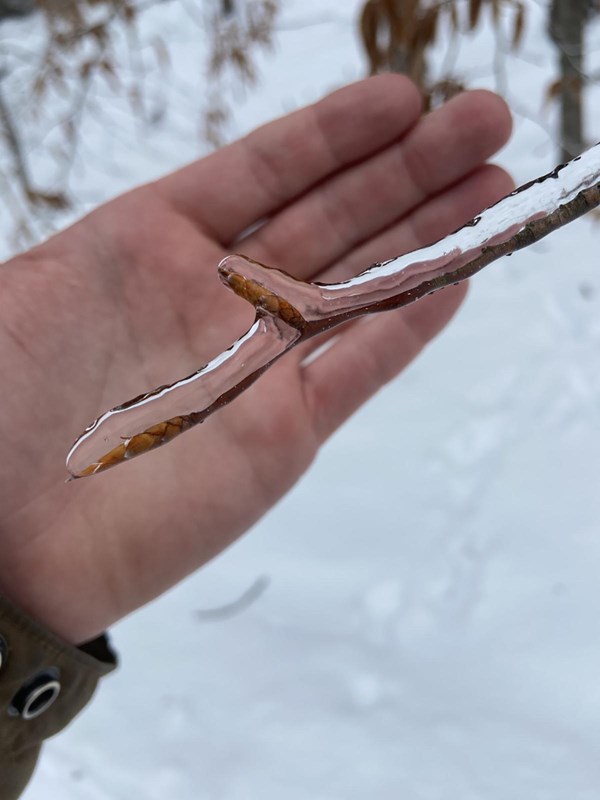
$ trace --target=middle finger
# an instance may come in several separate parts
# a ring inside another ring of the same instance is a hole
[[[280,268],[304,280],[309,280],[335,262],[342,259],[360,243],[371,238],[436,194],[462,179],[499,149],[510,135],[511,123],[509,111],[501,99],[488,91],[472,91],[459,96],[424,117],[401,139],[375,156],[340,173],[286,208],[237,245],[237,249],[264,263]]]

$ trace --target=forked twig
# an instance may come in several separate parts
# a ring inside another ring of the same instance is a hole
[[[229,256],[219,264],[219,276],[234,292],[254,306],[258,315],[253,325],[231,348],[189,377],[136,398],[104,414],[74,443],[66,464],[72,479],[92,475],[160,446],[202,421],[240,395],[276,360],[295,345],[351,319],[404,306],[447,286],[467,279],[497,259],[529,246],[600,205],[600,144],[575,159],[516,190],[458,230],[433,245],[372,266],[354,278],[337,284],[306,283],[243,256]]]

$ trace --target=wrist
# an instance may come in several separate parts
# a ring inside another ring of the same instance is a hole
[[[95,634],[90,632],[85,625],[61,613],[56,601],[51,601],[46,597],[39,596],[35,590],[36,580],[23,580],[4,573],[0,569],[0,599],[2,599],[33,621],[46,629],[53,635],[70,645],[76,646],[80,643],[90,639]]]

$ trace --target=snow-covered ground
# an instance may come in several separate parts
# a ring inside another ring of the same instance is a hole
[[[26,800],[354,800],[599,800],[600,791],[600,291],[598,221],[582,220],[524,253],[498,263],[474,279],[468,302],[448,331],[427,353],[338,433],[297,488],[239,544],[163,598],[118,625],[112,633],[123,662],[119,673],[106,680],[93,704],[68,731],[48,744]],[[84,146],[94,158],[74,168],[73,181],[89,204],[176,166],[198,153],[196,99],[203,90],[196,37],[176,3],[160,9],[162,35],[178,43],[171,81],[163,89],[171,103],[170,117],[147,133],[132,124],[116,102],[112,125],[89,121]],[[285,0],[275,54],[261,59],[262,82],[258,91],[237,98],[236,130],[240,133],[361,75],[365,68],[355,36],[356,0]],[[522,57],[509,63],[508,82],[517,110],[515,137],[499,158],[521,182],[553,167],[552,111],[542,107],[542,87],[551,81],[551,52],[544,38],[543,3],[527,2],[530,24]],[[464,49],[458,69],[473,85],[495,86],[489,30]],[[269,577],[268,589],[242,614],[220,621],[200,619],[197,610],[229,603],[259,576]],[[590,96],[590,137],[600,139],[596,94]]]

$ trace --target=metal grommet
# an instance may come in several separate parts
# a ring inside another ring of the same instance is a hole
[[[8,647],[5,639],[0,634],[0,671],[1,671],[7,659]]]
[[[54,703],[60,692],[61,687],[59,682],[55,680],[50,680],[45,683],[31,692],[21,713],[23,719],[30,720],[35,718],[43,713]]]
[[[51,669],[37,676],[21,688],[13,698],[9,711],[20,716],[25,720],[32,720],[44,713],[56,701],[61,689],[61,685],[58,679],[59,674],[57,669]]]

